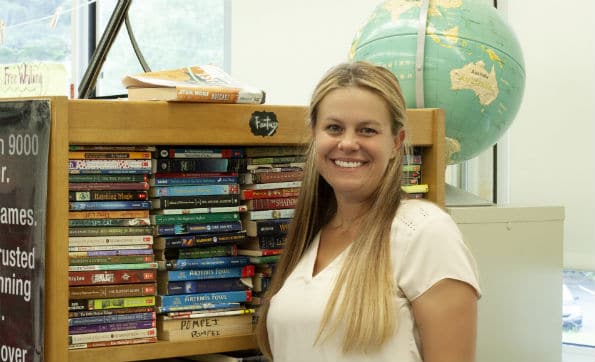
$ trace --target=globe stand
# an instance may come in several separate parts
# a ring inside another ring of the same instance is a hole
[[[460,189],[447,183],[445,186],[445,203],[446,207],[457,207],[480,206],[494,206],[494,204],[490,201],[483,199],[476,195],[466,191]]]

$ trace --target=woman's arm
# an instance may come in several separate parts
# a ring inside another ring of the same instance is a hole
[[[424,362],[471,362],[475,361],[477,310],[477,294],[474,288],[468,284],[454,279],[443,279],[434,285],[428,290],[412,302],[414,317],[420,334],[422,353]]]

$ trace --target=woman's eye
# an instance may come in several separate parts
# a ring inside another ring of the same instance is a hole
[[[372,135],[377,134],[377,132],[376,130],[372,128],[366,128],[368,127],[360,129],[360,132],[365,135]]]
[[[333,133],[339,133],[341,131],[341,127],[337,125],[331,125],[333,124],[329,125],[328,124],[327,128],[326,128],[328,132]]]

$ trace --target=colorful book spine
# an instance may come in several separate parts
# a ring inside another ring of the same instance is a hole
[[[238,232],[224,233],[197,235],[192,235],[166,236],[154,238],[154,249],[177,248],[190,248],[209,244],[240,243],[246,239],[246,233],[240,231]]]
[[[238,194],[232,194],[230,195],[195,196],[169,197],[161,197],[152,200],[154,209],[171,209],[194,208],[217,207],[235,206],[240,204],[240,198]]]
[[[147,263],[135,263],[113,264],[108,264],[86,265],[69,265],[69,272],[92,271],[98,271],[107,270],[105,271],[114,270],[118,270],[127,269],[131,270],[146,269],[158,269],[158,262],[149,262]]]
[[[306,150],[304,147],[298,146],[291,146],[278,145],[274,146],[251,146],[245,147],[245,151],[246,157],[258,158],[261,157],[284,156],[302,155],[305,154]]]
[[[144,218],[125,218],[103,219],[69,219],[69,228],[86,227],[122,227],[129,226],[133,227],[144,226],[150,225],[150,217]]]
[[[247,236],[255,237],[257,236],[276,235],[280,235],[287,234],[289,226],[291,219],[273,219],[269,220],[263,220],[249,221],[245,223],[246,233],[247,231]]]
[[[284,182],[260,183],[256,183],[243,185],[242,190],[265,190],[280,189],[297,188],[301,187],[302,181],[288,181]]]
[[[136,307],[155,306],[155,295],[150,296],[128,297],[101,299],[94,299],[72,300],[69,301],[69,310],[94,310],[105,309],[128,308]]]
[[[99,316],[95,316],[75,318],[68,318],[68,326],[80,326],[100,324],[121,323],[140,321],[151,321],[156,320],[156,312],[147,312],[145,313],[135,313],[119,314]]]
[[[200,147],[202,148],[194,147],[157,147],[156,155],[160,158],[244,158],[245,156],[244,149],[240,148],[210,148]]]
[[[156,177],[152,178],[149,182],[151,186],[164,186],[187,185],[206,185],[229,184],[238,184],[239,179],[238,176],[206,176],[204,177],[197,177],[193,178],[187,177]]]
[[[247,165],[258,165],[279,164],[283,164],[301,162],[305,162],[305,156],[301,155],[287,155],[285,156],[280,156],[258,157],[250,157],[246,158]]]
[[[69,191],[69,201],[131,201],[148,200],[148,193],[145,191]]]
[[[282,249],[285,245],[286,240],[287,236],[285,235],[265,235],[267,236],[252,237],[247,239],[247,244],[262,249]]]
[[[202,311],[209,311],[219,309],[242,308],[242,303],[238,302],[220,302],[216,303],[210,302],[205,302],[203,303],[196,303],[189,307],[184,306],[182,307],[157,307],[157,311],[159,314],[170,313],[185,313],[193,311],[195,312]]]
[[[245,159],[219,159],[195,158],[191,159],[170,158],[166,159],[153,159],[152,166],[152,173],[177,172],[240,172],[244,170],[245,166]]]
[[[69,151],[68,155],[69,159],[87,159],[85,160],[94,159],[143,159],[145,160],[153,158],[151,152],[141,151],[75,151]]]
[[[149,235],[131,235],[127,236],[100,236],[78,237],[68,237],[69,247],[76,246],[108,245],[133,245],[140,244],[153,245],[153,236]]]
[[[169,215],[192,214],[201,214],[216,213],[239,212],[244,212],[248,210],[245,205],[237,205],[235,206],[218,207],[200,208],[190,208],[170,209],[166,209],[154,210],[153,214],[158,215]]]
[[[248,210],[254,211],[265,210],[284,209],[295,208],[297,201],[297,197],[286,197],[284,198],[256,199],[248,200],[245,204]]]
[[[87,333],[94,333],[105,332],[118,331],[138,329],[155,328],[156,326],[156,321],[150,320],[146,320],[144,321],[135,321],[114,323],[86,325],[74,326],[69,327],[69,334],[71,335]]]
[[[132,249],[110,249],[102,250],[106,248],[96,250],[74,251],[80,247],[72,247],[72,251],[69,246],[69,257],[72,258],[106,257],[113,256],[153,256],[153,251],[151,245],[141,245],[143,249],[134,248],[134,244]]]
[[[109,219],[132,218],[149,218],[149,209],[140,209],[138,210],[104,210],[82,211],[70,211],[68,215],[69,220],[97,219]]]
[[[239,184],[218,184],[216,185],[187,185],[165,186],[157,186],[150,189],[150,194],[152,197],[171,196],[207,196],[214,195],[237,194],[239,193]]]
[[[69,236],[72,237],[105,236],[132,236],[152,234],[153,230],[149,224],[144,226],[107,226],[109,227],[101,226],[75,227],[69,227]]]
[[[148,190],[150,186],[148,182],[143,181],[141,182],[91,182],[69,183],[69,191],[115,191],[138,190]]]
[[[185,281],[178,281],[170,282],[165,284],[159,285],[159,294],[164,295],[173,295],[198,293],[245,290],[251,286],[251,278],[224,278],[222,279],[214,279]]]
[[[102,271],[92,271],[68,272],[69,286],[90,285],[119,284],[135,283],[152,282],[156,282],[157,273],[157,269],[133,270],[124,269],[126,270]]]
[[[107,309],[88,311],[69,311],[68,314],[69,319],[74,318],[93,317],[108,316],[125,315],[139,313],[155,313],[156,309],[155,306],[150,306],[146,307],[121,308],[111,309]]]
[[[102,244],[104,245],[87,245],[75,246],[69,245],[68,248],[69,254],[72,252],[97,252],[93,255],[129,255],[138,253],[139,250],[152,250],[152,245],[150,244],[117,245]],[[112,254],[114,252],[117,254]]]
[[[154,225],[175,224],[198,223],[204,223],[225,222],[236,221],[240,219],[239,213],[235,212],[227,212],[225,213],[205,213],[193,214],[195,213],[187,214],[165,214],[167,215],[159,214],[150,216],[151,221]]]
[[[154,255],[109,255],[105,256],[99,256],[73,257],[69,257],[69,266],[86,265],[113,264],[140,263],[149,263],[154,261]]]
[[[240,192],[240,198],[243,200],[247,200],[269,198],[297,197],[299,197],[300,187],[295,187],[293,188],[274,189],[264,190],[254,190],[242,189]]]
[[[243,215],[243,220],[256,220],[277,219],[282,219],[293,218],[295,209],[273,209],[271,210],[263,210],[249,211]]]
[[[163,250],[163,258],[158,260],[177,259],[184,259],[205,258],[229,256],[237,256],[237,244],[229,244],[227,245],[206,246],[200,247],[167,249]],[[160,252],[157,250],[156,255]]]
[[[238,249],[238,255],[249,256],[269,256],[278,255],[282,254],[283,250],[284,249]]]
[[[69,174],[68,179],[69,183],[134,183],[149,182],[148,174],[130,174],[126,175],[112,174],[103,175],[105,174]]]
[[[158,236],[187,234],[218,233],[222,233],[233,232],[242,230],[242,225],[241,221],[232,221],[228,222],[215,223],[185,224],[157,225],[155,225],[155,232]]]
[[[201,305],[205,303],[222,303],[245,302],[249,302],[251,299],[251,292],[250,288],[245,290],[237,291],[226,291],[176,295],[161,295],[157,296],[157,302],[158,310],[165,308],[171,310],[177,307],[182,307],[186,309],[191,309],[191,306],[195,304]]]
[[[136,160],[138,159],[100,159],[102,160],[94,159],[69,159],[69,170],[119,170],[124,171],[129,169],[140,170],[144,170],[147,174],[151,169],[151,163],[150,159]]]
[[[429,186],[426,184],[421,184],[417,185],[402,185],[401,188],[403,191],[409,194],[420,193],[425,193],[429,192]]]
[[[120,331],[90,333],[70,335],[68,337],[68,341],[70,345],[82,343],[110,341],[121,339],[143,338],[146,337],[154,337],[158,334],[156,328],[150,328],[146,329],[139,329]]]
[[[69,209],[72,211],[95,210],[124,210],[147,209],[151,208],[151,201],[87,201],[85,202],[69,202]]]
[[[84,349],[103,347],[109,347],[118,346],[131,345],[151,343],[157,343],[157,337],[153,336],[151,337],[133,338],[129,339],[113,340],[94,342],[81,343],[71,344],[68,345],[69,350]]]
[[[244,266],[249,264],[249,258],[244,256],[229,256],[227,257],[216,257],[192,259],[180,259],[168,260],[164,262],[159,262],[160,270],[178,270],[199,269],[219,267],[237,267]]]
[[[115,285],[106,285],[84,286],[73,286],[69,288],[69,300],[80,299],[94,299],[111,298],[134,297],[149,296],[157,294],[157,287],[156,283],[133,283],[135,284]]]
[[[159,273],[160,282],[182,281],[195,280],[211,279],[234,278],[239,278],[250,277],[254,275],[254,265],[247,265],[242,267],[212,268],[206,269],[184,270],[178,270],[164,271]]]
[[[255,172],[245,173],[241,174],[240,179],[240,183],[245,184],[268,183],[290,182],[295,181],[301,181],[303,178],[303,170],[292,171],[278,172],[274,171],[262,172]]]

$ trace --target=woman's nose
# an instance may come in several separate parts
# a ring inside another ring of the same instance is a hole
[[[339,139],[338,148],[339,150],[344,152],[355,151],[359,149],[359,145],[357,137],[355,133],[351,132],[345,132],[342,136],[340,140]]]

